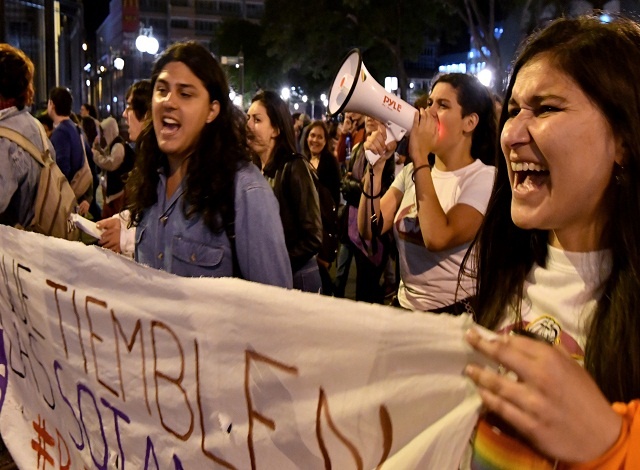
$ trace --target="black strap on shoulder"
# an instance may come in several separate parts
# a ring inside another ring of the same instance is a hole
[[[235,220],[225,224],[225,231],[230,243],[231,252],[232,256],[232,266],[233,264],[232,273],[233,278],[243,278],[240,268],[237,256],[236,244],[235,233]]]

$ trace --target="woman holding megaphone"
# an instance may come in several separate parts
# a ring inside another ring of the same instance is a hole
[[[396,142],[386,145],[386,129],[382,126],[366,140],[365,148],[383,157],[368,169],[358,212],[358,228],[364,239],[371,240],[392,229],[398,246],[401,279],[396,304],[407,309],[437,312],[463,313],[468,307],[467,299],[473,295],[473,280],[462,270],[458,287],[458,276],[464,255],[482,222],[494,181],[495,169],[492,165],[495,153],[496,127],[494,105],[490,92],[474,76],[463,74],[446,74],[435,79],[426,108],[416,113],[409,143],[409,153],[413,163],[408,165],[399,173],[390,189],[380,198],[382,170],[385,162],[392,154]],[[427,160],[431,153],[435,154],[435,163],[432,167]]]

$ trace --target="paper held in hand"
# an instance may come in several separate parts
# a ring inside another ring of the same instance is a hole
[[[84,232],[94,237],[99,239],[104,231],[96,227],[96,223],[85,218],[76,213],[72,213],[70,216],[70,221],[78,228]]]

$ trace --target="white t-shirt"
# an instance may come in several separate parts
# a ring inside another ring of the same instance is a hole
[[[588,323],[602,294],[603,284],[611,272],[611,250],[582,253],[568,252],[548,245],[547,264],[546,269],[534,264],[525,281],[521,311],[523,328],[542,337],[551,344],[561,344],[573,357],[580,361],[584,358]],[[498,329],[503,332],[514,329],[515,313],[509,312]]]
[[[524,284],[521,312],[524,329],[540,336],[551,344],[561,344],[579,363],[583,364],[588,324],[602,295],[604,284],[611,271],[611,250],[582,253],[568,252],[549,246],[545,268],[535,264],[528,274]],[[463,464],[461,468],[537,468],[552,468],[554,464],[511,433],[509,428],[493,418],[491,423],[484,415],[480,420],[472,445],[471,461]],[[502,333],[514,329],[515,312],[509,311],[499,328]]]
[[[408,164],[396,178],[392,186],[404,194],[394,220],[394,234],[399,254],[401,280],[398,292],[398,299],[401,306],[408,309],[427,311],[447,306],[455,303],[459,269],[469,243],[443,251],[435,252],[430,251],[425,247],[419,224],[415,191],[415,184],[412,180],[413,164]],[[456,171],[445,172],[432,167],[431,173],[437,197],[442,208],[446,213],[457,204],[465,204],[474,208],[484,215],[490,197],[495,175],[495,168],[484,164],[478,159],[471,164]],[[458,300],[471,296],[474,292],[473,280],[469,278],[463,278],[458,295]]]

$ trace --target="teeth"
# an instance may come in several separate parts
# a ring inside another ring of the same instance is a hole
[[[528,171],[532,171],[541,172],[548,171],[548,168],[538,164],[530,162],[521,163],[511,162],[511,167],[513,172]]]
[[[164,118],[163,121],[164,123],[169,124],[178,124],[178,121],[170,118]]]

